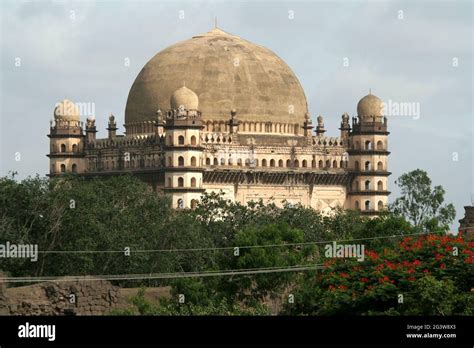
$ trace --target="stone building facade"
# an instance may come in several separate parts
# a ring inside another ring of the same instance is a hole
[[[72,172],[87,176],[108,176],[130,173],[147,182],[154,191],[170,194],[175,208],[193,208],[203,192],[222,191],[227,198],[243,203],[261,199],[265,201],[299,203],[327,213],[334,208],[357,209],[370,216],[377,215],[386,208],[388,201],[388,135],[387,118],[382,115],[382,100],[370,93],[357,103],[357,116],[352,118],[345,112],[341,117],[340,133],[338,137],[327,137],[322,115],[317,117],[317,125],[313,126],[308,110],[305,94],[297,78],[284,61],[267,49],[215,28],[209,32],[176,44],[158,53],[144,67],[137,77],[130,91],[125,112],[125,135],[119,135],[115,117],[110,115],[107,129],[109,137],[98,139],[94,115],[88,115],[84,124],[76,104],[66,99],[56,105],[50,131],[50,177]]]

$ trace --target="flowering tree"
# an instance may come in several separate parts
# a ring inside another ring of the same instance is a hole
[[[295,292],[295,303],[287,305],[284,312],[288,314],[312,314],[321,315],[344,314],[372,314],[415,315],[429,314],[433,315],[472,314],[474,306],[473,296],[470,292],[474,284],[474,243],[465,241],[461,237],[429,235],[415,238],[405,236],[395,248],[385,248],[378,251],[366,251],[365,262],[358,262],[353,259],[332,259],[325,262],[326,268],[321,272],[307,276]]]

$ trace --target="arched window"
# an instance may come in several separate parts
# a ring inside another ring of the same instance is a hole
[[[242,166],[242,159],[240,158],[237,159],[237,164],[238,166]]]
[[[366,180],[368,181],[365,181],[365,190],[370,190],[371,189],[370,186],[371,183],[370,180]]]
[[[267,160],[266,159],[262,159],[262,167],[266,167],[267,165]]]
[[[191,141],[191,145],[196,145],[197,143],[196,138],[193,134],[193,136],[191,136],[190,141]]]
[[[220,164],[223,165],[225,165],[225,158],[222,157],[220,160]]]
[[[78,147],[77,144],[73,144],[72,146],[72,150],[73,152],[77,152],[78,151]]]
[[[360,206],[359,201],[355,201],[355,208],[356,210],[360,210]]]
[[[366,161],[365,164],[365,169],[366,171],[370,171],[371,169],[371,165],[370,161]]]
[[[330,167],[330,160],[326,160],[326,168],[329,169]]]
[[[360,189],[359,185],[359,181],[355,180],[357,181],[354,181],[354,183],[353,187],[355,191],[358,191]]]
[[[377,164],[377,169],[378,171],[382,171],[383,169],[383,164],[380,160]]]
[[[316,161],[313,159],[311,163],[312,168],[315,168],[316,166]]]
[[[196,157],[192,156],[191,159],[191,166],[196,166],[197,164]]]
[[[246,159],[245,160],[245,166],[250,166],[250,159],[248,158]]]
[[[191,179],[191,187],[196,187],[196,179],[197,178],[193,177]]]
[[[61,164],[60,167],[61,173],[65,173],[66,171],[66,165],[65,164]]]
[[[286,167],[291,167],[291,160],[288,159],[286,162]]]
[[[233,163],[233,161],[232,157],[229,157],[228,161],[228,165],[232,165]]]
[[[65,144],[61,144],[60,147],[60,152],[66,152],[66,145]]]
[[[211,164],[211,160],[208,156],[206,159],[206,165],[210,165]]]
[[[178,166],[184,166],[184,157],[180,156],[178,158]]]
[[[181,177],[179,177],[178,180],[178,187],[184,187],[184,179]]]
[[[184,136],[180,135],[178,138],[178,144],[180,145],[184,145],[184,140],[185,142]]]
[[[333,166],[332,164],[333,168],[337,168],[337,162],[335,159],[333,162]]]
[[[276,160],[272,159],[270,161],[270,167],[275,167],[275,161]]]
[[[283,167],[283,163],[284,165],[283,160],[280,159],[278,163],[279,168],[280,167]]]
[[[323,167],[323,161],[321,160],[319,160],[318,167],[322,169]]]
[[[299,167],[299,161],[295,159],[294,162],[294,167],[297,168]]]
[[[365,210],[371,210],[371,207],[370,200],[366,200],[365,203]]]
[[[355,161],[354,164],[355,170],[360,170],[360,165],[358,161]]]
[[[168,187],[172,187],[172,179],[170,178],[168,178]]]
[[[215,158],[213,160],[213,165],[217,166],[218,164],[218,160],[219,159]]]
[[[377,184],[377,190],[379,191],[383,191],[383,183],[380,179]]]
[[[72,165],[72,171],[73,173],[77,173],[77,166],[74,162]]]
[[[341,160],[339,164],[339,167],[342,168],[344,167],[344,161]]]
[[[383,142],[379,140],[377,143],[377,150],[383,150]]]
[[[184,209],[184,203],[183,199],[179,198],[181,199],[178,199],[177,204],[177,208],[180,209]]]
[[[378,201],[378,210],[380,211],[384,209],[384,205],[382,201]]]
[[[368,150],[372,150],[372,144],[370,140],[366,140],[368,141],[365,141],[365,149]]]
[[[307,166],[307,160],[303,160],[302,163],[302,167],[306,168]]]
[[[190,203],[191,205],[191,209],[195,209],[197,207],[198,201],[196,199],[192,199]]]

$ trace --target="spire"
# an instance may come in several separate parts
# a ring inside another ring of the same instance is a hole
[[[217,21],[217,16],[215,16],[215,19],[214,28],[218,28]]]

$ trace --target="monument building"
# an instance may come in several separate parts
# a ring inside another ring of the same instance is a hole
[[[317,117],[317,123],[313,125],[302,86],[288,65],[268,49],[216,28],[210,31],[169,47],[156,54],[142,69],[130,89],[125,111],[124,135],[118,133],[116,116],[110,115],[107,129],[108,137],[98,139],[94,115],[88,115],[83,123],[78,106],[69,100],[63,100],[56,105],[50,129],[50,176],[74,173],[90,177],[119,175],[129,173],[145,181],[153,191],[171,195],[174,208],[194,208],[203,192],[223,192],[225,198],[243,203],[260,199],[280,205],[284,202],[301,204],[328,213],[335,207],[360,210],[363,214],[374,216],[386,209],[388,201],[388,137],[387,118],[382,115],[382,100],[370,93],[358,101],[356,116],[351,118],[347,112],[342,114],[338,136],[327,136],[322,115]]]

